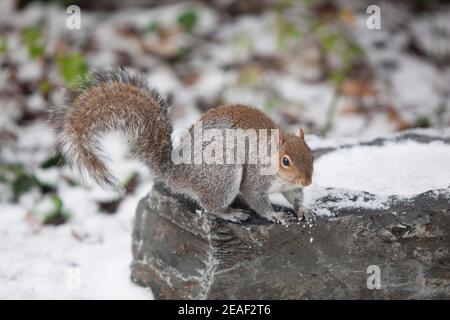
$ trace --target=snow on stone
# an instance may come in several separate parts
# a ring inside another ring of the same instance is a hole
[[[315,184],[325,187],[339,188],[362,191],[383,195],[391,195],[410,196],[430,190],[450,187],[450,146],[439,141],[423,144],[413,141],[405,141],[400,143],[387,143],[381,146],[360,146],[338,150],[320,157],[315,163],[315,171],[313,179]]]

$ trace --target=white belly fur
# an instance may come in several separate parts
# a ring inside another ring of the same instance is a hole
[[[277,176],[276,177],[273,182],[268,191],[270,193],[278,193],[295,189],[297,189],[301,186],[293,184],[292,184],[284,180]]]

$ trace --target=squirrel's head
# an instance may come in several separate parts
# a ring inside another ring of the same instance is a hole
[[[280,136],[280,141],[278,157],[278,168],[277,175],[284,180],[294,184],[305,186],[311,185],[312,179],[314,155],[304,139],[304,131],[300,127],[296,135],[283,133]]]

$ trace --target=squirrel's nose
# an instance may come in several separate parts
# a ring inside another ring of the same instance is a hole
[[[305,187],[309,186],[309,184],[310,186],[312,182],[311,179],[305,179],[303,180],[302,181],[302,185]]]

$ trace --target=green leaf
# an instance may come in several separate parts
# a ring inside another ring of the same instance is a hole
[[[42,42],[43,42],[42,35],[40,30],[34,27],[28,27],[30,28],[26,28],[22,29],[22,37],[28,49],[28,53],[33,59],[37,58],[42,57],[45,51],[45,49]]]
[[[0,41],[0,54],[1,54],[5,53],[8,47],[7,37],[6,39],[6,37],[2,37]]]
[[[39,89],[40,93],[44,95],[48,93],[50,89],[50,82],[47,80],[42,80],[39,84]]]
[[[56,152],[54,155],[42,163],[41,166],[42,169],[47,169],[56,166],[62,162],[63,160],[62,156],[60,152]]]
[[[149,26],[147,30],[150,32],[157,32],[161,27],[160,23],[157,21],[153,21]]]
[[[178,24],[185,30],[188,32],[192,32],[198,21],[198,17],[197,13],[194,10],[190,9],[180,15],[177,20]]]
[[[334,83],[336,87],[340,87],[345,79],[345,73],[341,70],[336,70],[332,72],[331,71],[330,78]]]
[[[22,30],[22,36],[24,40],[27,44],[31,44],[36,42],[41,39],[41,34],[40,30],[34,27],[27,27]]]
[[[13,164],[3,163],[0,159],[0,183],[4,184],[10,188],[12,192],[12,201],[17,202],[23,194],[28,192],[33,189],[39,190],[41,193],[45,193],[49,192],[54,191],[53,187],[39,181],[35,175],[27,170],[20,164]]]
[[[428,117],[424,115],[420,115],[415,119],[414,126],[417,127],[422,128],[426,128],[430,127],[430,121]]]
[[[57,60],[59,67],[59,71],[62,78],[66,84],[72,87],[80,86],[79,80],[88,74],[88,67],[86,61],[81,53],[75,53],[70,55],[62,55],[57,58]]]
[[[303,2],[306,6],[310,6],[314,4],[315,4],[316,1],[314,0],[303,0]]]
[[[41,198],[39,202],[35,204],[33,211],[34,214],[42,218],[43,224],[49,224],[58,225],[64,223],[68,220],[69,217],[70,216],[63,211],[63,202],[61,198],[56,194],[51,194],[53,195],[48,195]]]
[[[44,52],[44,47],[40,46],[32,46],[30,47],[29,48],[29,55],[33,58],[38,58],[43,56]]]
[[[40,186],[39,182],[35,176],[26,172],[21,167],[17,167],[13,169],[15,170],[16,175],[15,179],[12,181],[13,199],[14,201],[18,201],[21,195],[22,195],[30,190],[34,188],[39,188]]]
[[[333,50],[336,46],[339,40],[339,35],[335,34],[330,34],[321,38],[321,42],[323,47],[327,53],[329,53],[333,51]]]
[[[288,23],[285,27],[285,33],[287,36],[294,37],[300,37],[301,35],[301,33],[298,27],[298,26],[293,23]]]

